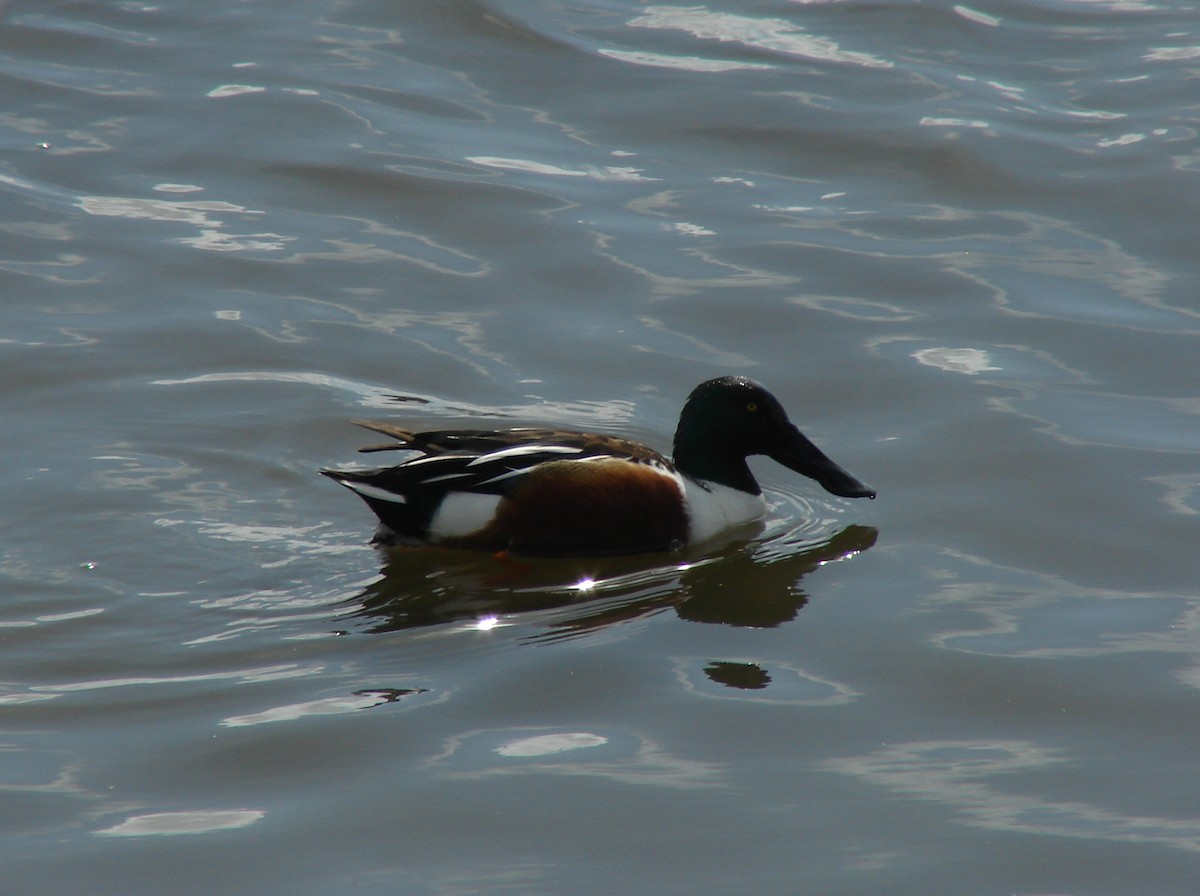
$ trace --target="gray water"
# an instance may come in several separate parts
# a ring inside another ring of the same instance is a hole
[[[723,6],[496,2],[38,2],[0,8],[0,360],[3,364],[0,580],[0,864],[6,894],[960,894],[1194,894],[1200,876],[1200,559],[1198,176],[1200,10],[1184,0],[728,3]],[[840,500],[766,460],[754,465],[773,508],[762,529],[689,554],[507,566],[489,557],[438,550],[376,551],[368,509],[315,471],[356,461],[356,416],[433,426],[547,423],[628,435],[667,450],[683,397],[703,378],[741,372],[769,385],[810,438],[881,493],[875,502]]]

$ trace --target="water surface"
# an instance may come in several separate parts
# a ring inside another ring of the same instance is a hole
[[[8,2],[0,12],[0,270],[5,536],[0,552],[0,859],[8,892],[331,894],[788,893],[1190,894],[1200,873],[1196,696],[1200,681],[1196,355],[1200,325],[1195,246],[1200,18],[1192,3],[1131,0],[1000,0],[984,3],[773,2],[722,6],[487,2]],[[355,416],[440,426],[551,423],[624,434],[667,450],[683,397],[701,380],[730,372],[766,382],[810,437],[881,493],[877,502],[843,502],[767,461],[754,464],[773,508],[763,528],[687,554],[519,565],[444,550],[376,551],[368,510],[314,471],[356,460]]]

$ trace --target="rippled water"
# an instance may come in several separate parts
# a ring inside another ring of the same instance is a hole
[[[1180,0],[1005,0],[968,4],[816,0],[716,6],[489,2],[49,2],[0,4],[0,283],[5,533],[0,549],[0,840],[5,893],[816,893],[1191,894],[1200,875],[1197,742],[1200,280],[1196,266],[1200,12]],[[831,457],[880,490],[876,502],[843,502],[765,460],[755,466],[773,508],[764,526],[682,555],[504,562],[464,552],[372,548],[370,512],[315,470],[356,460],[355,416],[435,426],[546,423],[614,432],[667,449],[682,399],[698,381],[728,372],[762,379]]]

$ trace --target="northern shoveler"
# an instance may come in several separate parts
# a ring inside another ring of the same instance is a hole
[[[767,504],[745,458],[761,453],[814,480],[831,493],[847,498],[874,497],[877,493],[830,460],[790,422],[780,402],[762,386],[744,377],[730,376],[702,382],[686,399],[675,435],[673,462],[649,447],[625,439],[590,433],[542,429],[410,431],[385,422],[353,421],[359,425],[391,437],[395,442],[361,451],[408,450],[421,455],[391,467],[365,471],[321,470],[326,475],[358,494],[380,519],[384,535],[454,547],[532,554],[576,555],[674,550],[764,517]]]

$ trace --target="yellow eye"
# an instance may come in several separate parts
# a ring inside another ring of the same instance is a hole
[[[758,406],[756,402],[750,402],[746,404],[746,409],[750,412],[756,412]]]

